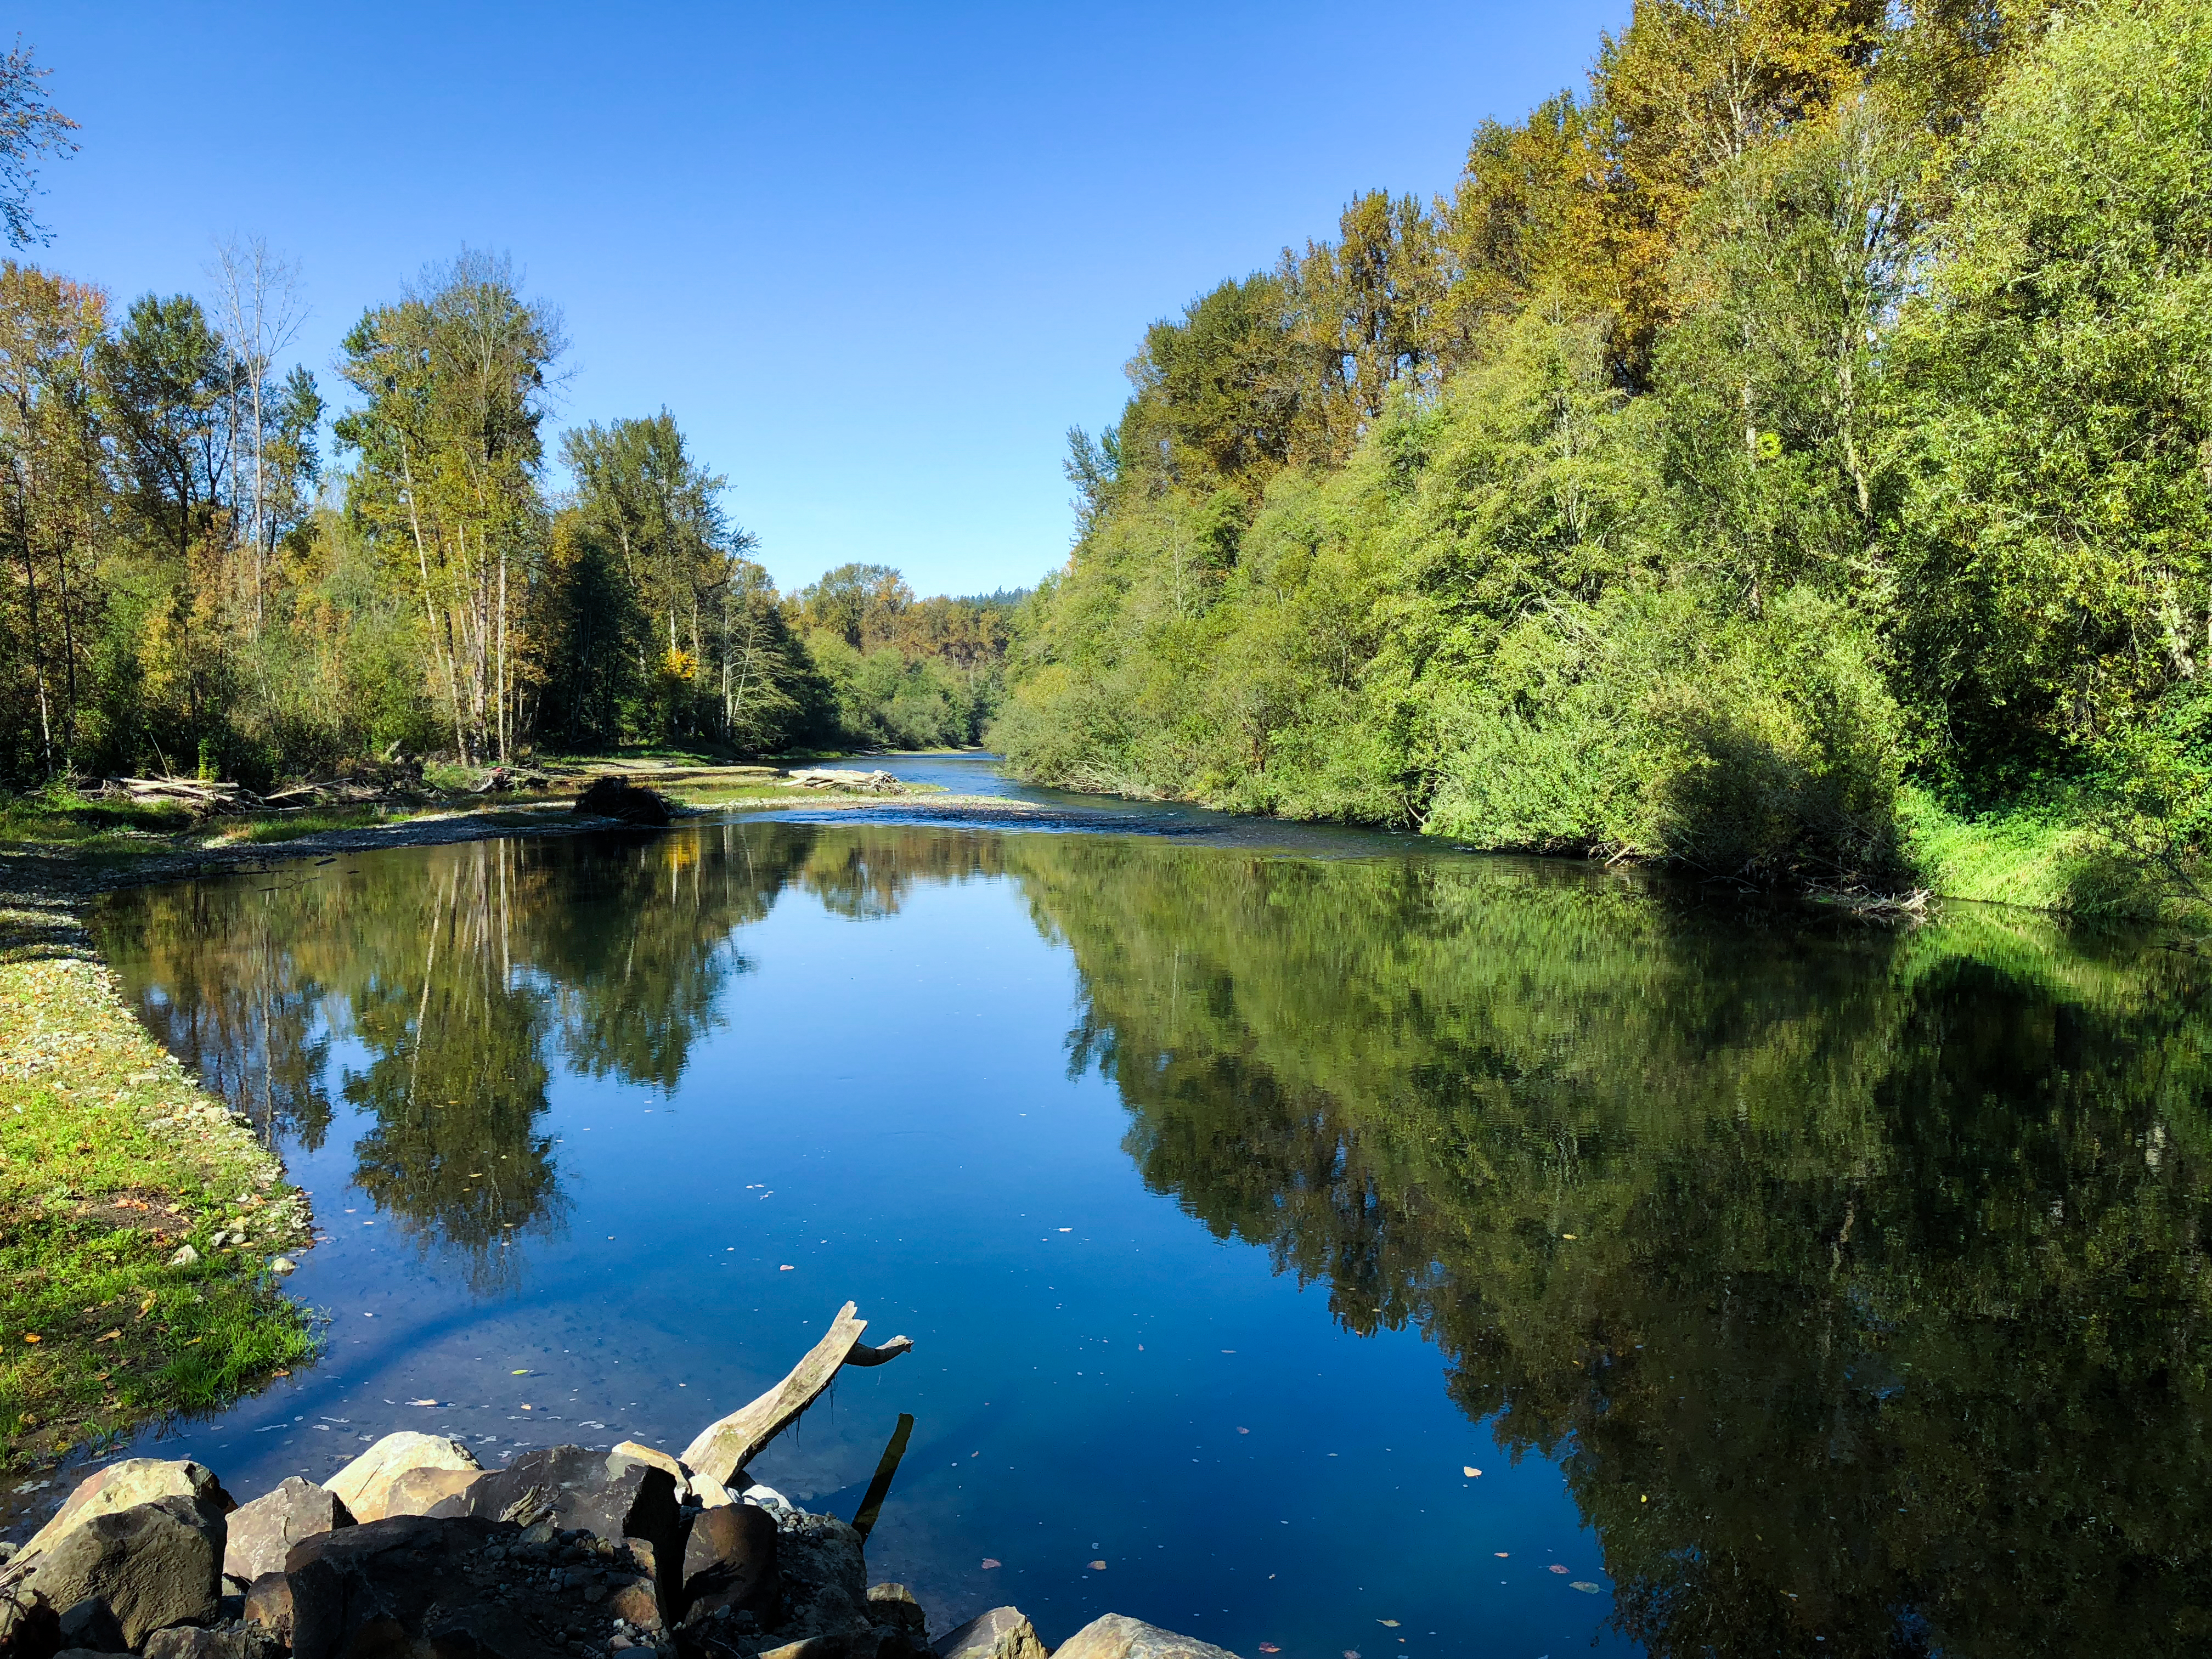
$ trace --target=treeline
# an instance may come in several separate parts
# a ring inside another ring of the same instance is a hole
[[[1070,439],[1080,520],[1074,556],[1030,603],[997,740],[1035,777],[1270,811],[1417,825],[1486,846],[1665,855],[1717,872],[1836,881],[1899,875],[1915,802],[1965,813],[2027,802],[2089,802],[2153,856],[2185,852],[2206,823],[2212,607],[2212,12],[2182,0],[1875,3],[1863,0],[1640,0],[1626,30],[1603,40],[1586,88],[1476,132],[1457,189],[1432,204],[1375,192],[1346,207],[1336,237],[1212,290],[1146,333],[1119,423]]]
[[[558,313],[524,295],[506,260],[468,252],[361,318],[342,343],[334,453],[325,453],[325,392],[306,367],[277,368],[299,318],[291,270],[257,244],[227,250],[216,269],[217,301],[150,295],[118,310],[102,289],[23,263],[0,264],[0,785],[15,787],[153,769],[266,781],[395,751],[486,765],[536,750],[663,742],[750,755],[798,750],[972,744],[994,705],[1015,595],[918,600],[895,569],[847,565],[796,595],[781,596],[720,503],[724,489],[667,412],[572,428],[556,440],[573,489],[549,488],[549,396],[563,344]]]

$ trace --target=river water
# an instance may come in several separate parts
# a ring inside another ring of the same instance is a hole
[[[2142,941],[2065,936],[2029,916],[1967,908],[1902,929],[1571,864],[1469,855],[1433,842],[1116,804],[1014,789],[974,759],[918,757],[893,770],[1084,812],[1079,830],[800,810],[633,832],[388,850],[117,895],[100,935],[151,1028],[278,1144],[321,1226],[290,1285],[327,1318],[325,1358],[230,1412],[162,1437],[252,1493],[294,1472],[323,1478],[368,1439],[403,1426],[465,1436],[489,1467],[529,1446],[635,1438],[674,1449],[781,1374],[846,1299],[914,1353],[843,1380],[753,1471],[808,1506],[851,1514],[901,1412],[917,1426],[869,1556],[946,1623],[1011,1601],[1054,1643],[1101,1611],[1124,1611],[1254,1656],[2184,1653],[2212,1639],[2212,1445],[2207,1445],[2208,1018],[2199,959]]]

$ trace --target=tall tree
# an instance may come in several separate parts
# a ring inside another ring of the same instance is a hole
[[[398,304],[372,308],[347,336],[341,373],[364,403],[336,423],[339,441],[359,452],[349,504],[398,557],[410,559],[458,749],[466,762],[488,753],[507,760],[516,732],[520,679],[514,671],[520,604],[532,562],[544,541],[544,511],[538,488],[549,372],[564,346],[558,314],[544,302],[524,299],[509,259],[467,249],[451,264],[432,267]]]
[[[36,190],[36,166],[40,156],[49,154],[65,158],[79,147],[68,136],[78,125],[53,108],[43,83],[51,70],[35,66],[32,51],[19,38],[15,46],[0,57],[0,224],[10,246],[20,248],[49,240],[52,235],[33,218],[29,204]]]

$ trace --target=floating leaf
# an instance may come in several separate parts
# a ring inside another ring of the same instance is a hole
[[[1251,1432],[1249,1428],[1242,1426],[1238,1426],[1235,1431],[1241,1435],[1248,1435]]]
[[[434,1398],[424,1398],[407,1401],[406,1405],[415,1407],[436,1407],[439,1403]]]
[[[1468,1478],[1479,1478],[1482,1473],[1480,1469],[1471,1466],[1463,1466],[1462,1470],[1463,1475]]]
[[[1258,1644],[1260,1651],[1265,1653],[1277,1653],[1280,1651],[1279,1646],[1272,1643],[1263,1642]]]
[[[983,1570],[990,1570],[999,1568],[1002,1564],[1000,1560],[991,1558],[984,1558],[981,1564]]]
[[[1399,1627],[1401,1621],[1392,1619],[1380,1619],[1377,1622],[1387,1627],[1395,1628]]]
[[[1086,1564],[1089,1569],[1094,1571],[1106,1571],[1108,1563],[1102,1559],[1095,1559]]]
[[[1597,1594],[1601,1592],[1601,1586],[1597,1583],[1587,1581],[1573,1581],[1570,1586],[1572,1589],[1589,1594]]]
[[[779,1267],[779,1271],[794,1271],[795,1267],[790,1264],[785,1264]]]

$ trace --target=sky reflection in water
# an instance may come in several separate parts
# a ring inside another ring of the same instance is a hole
[[[1334,832],[1162,838],[757,821],[626,835],[403,850],[118,896],[103,939],[154,1029],[278,1139],[326,1235],[292,1283],[331,1316],[325,1363],[168,1443],[251,1492],[295,1471],[320,1478],[369,1437],[404,1425],[465,1434],[489,1463],[526,1445],[637,1438],[672,1447],[779,1375],[848,1297],[914,1355],[845,1380],[755,1474],[817,1506],[849,1515],[900,1411],[917,1416],[913,1446],[870,1551],[876,1576],[907,1581],[942,1622],[1014,1601],[1056,1642],[1100,1610],[1127,1611],[1252,1654],[1376,1654],[2185,1652],[2202,1638],[2206,1593],[2204,1019],[2197,965],[2176,953],[2061,942],[2029,922],[1975,913],[1907,934],[1733,904],[1577,867],[1465,857]]]

